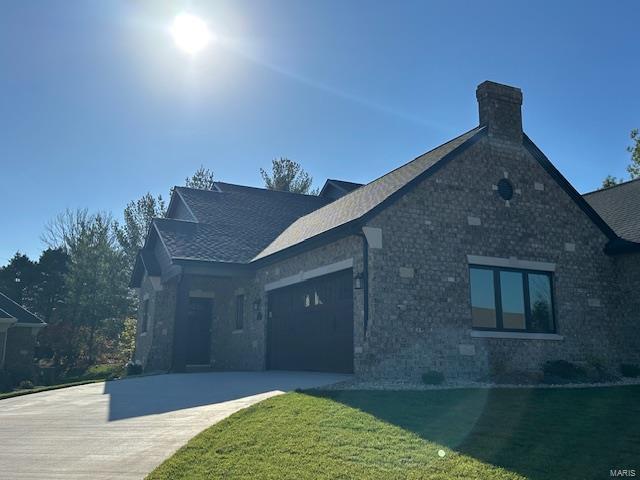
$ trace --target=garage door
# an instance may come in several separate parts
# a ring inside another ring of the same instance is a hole
[[[269,369],[320,371],[352,373],[353,369],[353,299],[352,270],[349,269],[269,292],[268,350],[267,355]]]

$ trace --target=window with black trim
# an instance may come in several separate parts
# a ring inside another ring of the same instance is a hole
[[[522,332],[555,333],[552,274],[548,272],[481,266],[470,266],[470,282],[472,314],[472,325],[474,329],[483,330],[496,330]]]
[[[146,333],[148,328],[149,310],[149,299],[145,299],[143,303],[142,317],[141,328],[141,333]]]
[[[236,307],[235,330],[243,330],[244,322],[244,305],[245,295],[236,295]]]

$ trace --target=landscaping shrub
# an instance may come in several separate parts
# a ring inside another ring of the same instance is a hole
[[[549,384],[583,383],[590,381],[585,368],[564,360],[556,360],[554,361],[547,361],[543,366],[543,382]]]
[[[445,378],[441,372],[435,371],[429,371],[422,374],[422,380],[424,384],[429,385],[439,385],[443,383]]]
[[[134,375],[138,375],[142,373],[142,366],[139,364],[129,361],[126,365],[126,371],[128,376]]]
[[[33,389],[34,387],[34,385],[32,381],[28,380],[23,380],[19,383],[18,388],[18,389],[22,390],[26,390]]]
[[[620,365],[619,370],[622,376],[629,378],[636,378],[640,376],[640,365],[628,364],[624,363]]]

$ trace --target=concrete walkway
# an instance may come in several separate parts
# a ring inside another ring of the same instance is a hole
[[[218,372],[210,373],[160,375],[80,386],[0,400],[0,477],[14,480],[25,479],[141,479],[200,431],[239,410],[271,396],[295,389],[326,385],[347,379],[348,375],[290,372]]]

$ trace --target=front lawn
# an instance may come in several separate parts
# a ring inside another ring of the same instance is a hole
[[[640,386],[582,389],[475,389],[410,392],[346,391],[291,393],[269,399],[235,414],[201,433],[149,475],[148,479],[207,479],[211,478],[290,479],[341,478],[346,479],[394,478],[431,479],[513,479],[520,478],[543,479],[573,478],[580,479],[602,479],[610,477],[610,469],[640,469]]]

